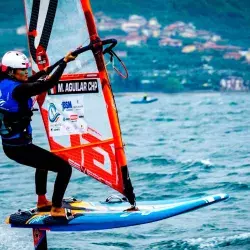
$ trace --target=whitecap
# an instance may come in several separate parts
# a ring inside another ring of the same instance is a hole
[[[26,33],[26,26],[24,25],[22,26],[21,26],[16,29],[16,33],[19,35],[25,35]]]

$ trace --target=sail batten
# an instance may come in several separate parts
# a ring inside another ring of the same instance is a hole
[[[132,205],[136,202],[127,167],[127,162],[123,144],[117,111],[103,55],[103,46],[98,34],[89,0],[73,0],[69,1],[47,0],[25,0],[26,16],[28,32],[29,47],[32,59],[32,69],[34,73],[47,66],[54,64],[62,54],[81,45],[94,44],[91,49],[79,55],[75,61],[68,64],[64,74],[56,85],[49,92],[38,97],[38,102],[51,151],[68,162],[73,167],[118,191],[127,197]]]
[[[104,144],[109,144],[114,142],[114,140],[112,139],[108,139],[100,142],[92,143],[90,143],[86,144],[72,147],[66,148],[61,149],[53,150],[50,152],[56,153],[60,152],[64,152],[77,149],[81,149],[89,147],[100,146]]]

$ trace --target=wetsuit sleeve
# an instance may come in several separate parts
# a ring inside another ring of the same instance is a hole
[[[31,83],[36,81],[43,76],[45,76],[49,74],[53,70],[51,66],[49,67],[48,68],[46,73],[45,70],[42,70],[36,73],[28,78],[28,82],[29,82]]]
[[[44,81],[44,80],[33,82],[29,82],[18,85],[13,91],[12,95],[16,100],[20,100],[27,99],[31,97],[42,93],[49,90],[50,89],[56,85],[60,78],[67,64],[67,63],[63,61],[58,67],[55,72],[54,72],[50,78]]]
[[[40,71],[33,75],[29,77],[28,78],[28,82],[31,82],[29,83],[34,82],[36,81],[43,76],[47,75],[45,74],[47,73],[43,70]]]

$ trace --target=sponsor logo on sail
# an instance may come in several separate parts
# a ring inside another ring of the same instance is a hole
[[[58,121],[60,114],[59,112],[58,114],[56,107],[54,103],[50,103],[48,111],[49,111],[49,118],[50,122],[51,122],[53,123]]]
[[[65,109],[69,110],[67,109],[72,109],[73,108],[72,103],[71,101],[63,101],[61,105],[62,105],[62,110],[64,111]]]
[[[78,119],[78,115],[76,114],[72,115],[70,117],[71,122],[72,121],[74,121]]]

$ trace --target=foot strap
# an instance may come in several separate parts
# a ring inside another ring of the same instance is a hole
[[[73,219],[74,218],[74,214],[73,216],[71,209],[65,208],[66,219],[69,220]]]

